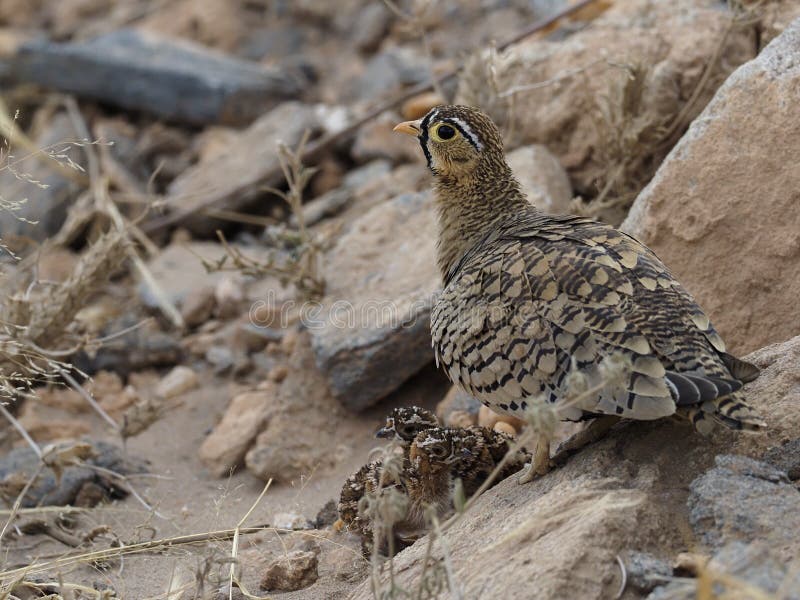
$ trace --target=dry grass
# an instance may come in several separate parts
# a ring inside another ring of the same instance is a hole
[[[199,257],[208,273],[233,270],[252,277],[272,276],[278,278],[283,286],[292,285],[301,299],[317,300],[324,295],[325,283],[320,271],[320,259],[321,243],[314,234],[306,228],[303,211],[303,193],[317,169],[304,166],[302,158],[308,139],[307,131],[297,148],[293,150],[282,144],[277,147],[280,164],[288,187],[287,191],[271,188],[266,190],[283,199],[290,208],[298,225],[297,231],[282,225],[271,226],[267,231],[270,241],[270,251],[266,260],[258,260],[251,258],[229,243],[221,231],[216,232],[226,254],[214,261]]]

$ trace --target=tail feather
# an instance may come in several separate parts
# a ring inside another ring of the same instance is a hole
[[[730,354],[723,352],[720,355],[726,367],[734,378],[744,383],[748,383],[756,379],[760,373],[760,369],[753,364],[742,359],[737,358]]]
[[[707,436],[714,428],[715,423],[719,423],[730,429],[736,430],[755,431],[761,430],[765,425],[762,419],[741,398],[739,394],[735,393],[722,397],[707,401],[698,406],[686,407],[679,407],[678,413],[688,418],[698,432]]]

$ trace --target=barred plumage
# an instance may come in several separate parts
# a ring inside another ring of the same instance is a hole
[[[435,358],[451,379],[497,412],[521,416],[534,397],[556,402],[566,397],[571,373],[581,373],[589,387],[602,387],[593,397],[564,411],[563,417],[576,419],[586,415],[610,415],[646,421],[679,413],[690,418],[700,432],[708,432],[714,420],[732,428],[756,429],[764,424],[742,400],[741,384],[756,377],[758,369],[725,353],[724,343],[701,308],[648,247],[610,226],[581,217],[543,214],[527,202],[505,160],[501,136],[489,118],[477,109],[461,106],[436,107],[420,122],[400,124],[397,130],[417,135],[433,172],[439,218],[438,261],[445,285],[430,317]],[[624,381],[604,381],[602,363],[614,355],[627,363]],[[454,135],[439,136],[443,124],[450,125]],[[469,127],[469,135],[480,140],[479,150],[460,125]]]

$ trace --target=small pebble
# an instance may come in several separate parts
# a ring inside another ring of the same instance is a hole
[[[313,584],[318,579],[318,558],[315,552],[298,550],[289,552],[271,562],[263,573],[260,584],[261,589],[280,591],[293,591],[305,588]]]
[[[209,286],[205,286],[186,297],[181,308],[181,315],[185,323],[189,327],[195,327],[201,325],[211,318],[216,305],[215,291],[213,287]]]
[[[156,393],[164,399],[168,399],[182,394],[197,387],[198,383],[198,378],[195,372],[191,368],[184,366],[178,366],[174,368],[161,380],[156,388]]]
[[[245,299],[245,295],[242,282],[236,278],[232,277],[224,277],[217,285],[214,293],[217,305],[217,311],[220,317],[230,317],[238,314],[242,303]]]
[[[434,107],[446,103],[436,92],[427,92],[413,97],[406,101],[401,108],[401,115],[406,120],[415,120],[423,117]]]

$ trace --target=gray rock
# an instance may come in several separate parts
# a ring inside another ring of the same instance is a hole
[[[254,31],[243,41],[238,54],[250,60],[261,60],[267,57],[280,58],[301,52],[308,41],[308,36],[305,29],[289,26],[282,26],[274,29],[266,29],[259,28]]]
[[[357,96],[360,100],[383,97],[402,86],[420,83],[429,77],[428,60],[421,54],[409,48],[403,47],[392,47],[383,51],[370,60],[364,72],[356,83]]]
[[[671,576],[673,571],[670,565],[665,561],[645,552],[630,551],[623,556],[623,561],[626,567],[627,579],[629,585],[641,592],[648,592],[654,589],[662,580],[662,578]]]
[[[507,154],[508,162],[522,186],[530,202],[543,211],[552,214],[566,214],[570,212],[570,203],[573,197],[572,189],[565,170],[554,155],[544,145],[531,145],[518,148]]]
[[[59,479],[50,468],[45,468],[22,500],[22,507],[45,506],[62,506],[72,504],[83,487],[88,484],[98,485],[111,497],[123,497],[127,494],[108,476],[87,467],[72,466],[64,468]],[[99,441],[92,443],[96,456],[85,461],[88,464],[111,470],[121,475],[147,472],[147,466],[145,462],[125,455],[118,447]],[[26,446],[12,450],[0,460],[0,481],[7,482],[13,479],[26,483],[39,467],[40,460],[31,447]]]
[[[307,203],[303,207],[303,217],[306,226],[311,226],[328,217],[334,216],[343,210],[352,201],[352,192],[346,188],[341,187],[329,191],[314,199]],[[298,223],[295,215],[290,216],[290,225],[297,227]]]
[[[383,3],[370,3],[359,12],[357,25],[354,32],[353,42],[358,49],[364,52],[370,52],[375,50],[383,40],[389,26],[392,20],[392,14]]]
[[[280,100],[298,96],[304,88],[302,79],[275,68],[269,68],[233,58],[193,43],[168,39],[152,33],[129,29],[123,29],[87,41],[68,43],[34,41],[23,46],[10,65],[13,78],[19,82],[30,82],[129,109],[145,111],[166,119],[195,124],[219,123],[238,124],[248,123]]]
[[[294,149],[306,130],[313,132],[318,128],[318,121],[313,108],[299,103],[290,102],[281,105],[261,117],[245,130],[238,134],[228,152],[221,156],[214,156],[193,166],[172,182],[168,188],[169,206],[178,213],[188,215],[182,224],[197,235],[210,235],[223,223],[206,216],[189,216],[197,206],[210,206],[232,210],[242,210],[263,194],[265,187],[278,185],[283,178],[279,165],[277,149],[279,141]]]
[[[171,243],[148,263],[148,268],[161,290],[172,303],[181,307],[197,298],[206,294],[209,288],[212,292],[217,285],[227,274],[223,272],[208,273],[203,265],[202,258],[211,262],[218,261],[224,254],[224,250],[219,244],[208,242]],[[155,309],[159,306],[157,297],[146,281],[140,281],[138,288],[138,294],[144,305],[150,309]]]
[[[392,168],[391,163],[387,160],[374,160],[347,173],[342,181],[342,185],[335,189],[329,191],[303,205],[303,215],[306,225],[313,225],[325,218],[335,216],[349,205],[353,199],[353,195],[356,190],[373,179],[389,173]],[[297,219],[293,214],[288,220],[293,227],[297,227]]]
[[[371,180],[389,173],[392,168],[391,162],[384,159],[379,159],[367,163],[350,171],[344,176],[343,185],[348,188],[354,190],[366,184]]]
[[[745,586],[756,589],[763,593],[763,597],[778,597],[784,600],[800,600],[800,572],[789,565],[779,557],[769,544],[761,542],[746,543],[740,542],[731,542],[720,549],[708,564],[709,571],[721,575],[727,575],[731,578],[724,582],[718,577],[714,580],[712,590],[714,598],[730,597],[755,598],[750,592],[739,595],[735,592],[744,593]],[[695,600],[698,596],[696,579],[687,579],[670,583],[657,589],[646,600]]]
[[[765,463],[737,455],[721,455],[716,457],[716,466],[692,482],[688,502],[690,522],[695,532],[705,544],[717,549],[732,541],[748,541],[761,540],[787,553],[793,545],[796,550],[800,549],[800,541],[797,534],[800,529],[800,493],[788,481],[785,473]]]
[[[147,368],[171,366],[179,362],[183,355],[183,350],[176,336],[161,331],[155,322],[140,326],[143,315],[129,313],[109,323],[103,330],[103,335],[114,337],[103,347],[103,351],[89,355],[82,350],[74,357],[74,365],[90,375],[102,370],[111,371],[124,376],[134,371]],[[125,330],[129,331],[120,335]]]
[[[780,470],[785,472],[790,480],[795,481],[800,479],[800,437],[784,442],[784,443],[767,451],[762,458],[766,462]]]
[[[373,208],[350,224],[349,231],[340,238],[325,260],[324,274],[328,287],[328,294],[318,312],[310,313],[305,322],[311,334],[317,364],[327,376],[333,393],[349,408],[360,410],[374,403],[392,391],[434,358],[430,346],[429,319],[434,295],[441,285],[434,258],[435,216],[431,194],[403,194],[384,204]]]
[[[18,235],[28,237],[37,241],[42,241],[58,232],[66,219],[68,206],[79,190],[79,186],[60,174],[48,163],[50,159],[42,157],[31,157],[16,166],[17,175],[6,169],[0,172],[0,196],[5,202],[0,203],[0,230],[3,236]],[[48,148],[55,154],[66,154],[77,164],[83,164],[83,154],[80,149],[69,146],[66,142],[77,140],[77,135],[66,113],[58,113],[35,139],[36,148]],[[4,210],[1,205],[12,202],[23,202],[17,210]],[[12,151],[20,158],[27,153],[14,149],[12,139]]]

